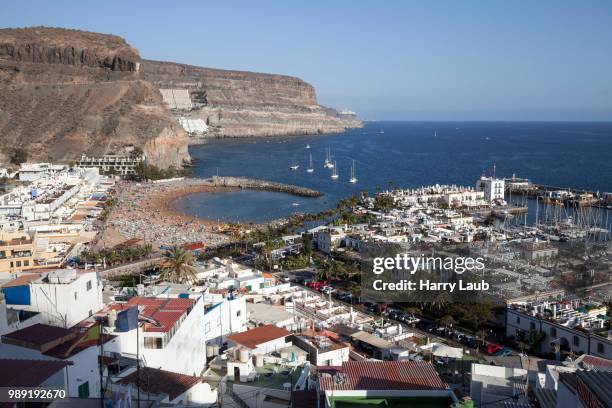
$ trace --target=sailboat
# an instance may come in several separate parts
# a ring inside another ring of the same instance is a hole
[[[350,183],[354,184],[359,180],[356,178],[355,165],[355,160],[352,161],[351,171],[351,175],[349,181]]]
[[[312,157],[312,154],[310,154],[309,159],[309,165],[307,169],[307,172],[310,173],[314,172]]]
[[[335,161],[334,164],[332,166],[332,173],[331,178],[335,180],[338,179],[339,176],[337,172],[337,167]]]
[[[309,144],[306,144],[305,148],[308,149],[310,149],[311,148]]]
[[[326,153],[326,157],[324,163],[324,168],[333,168],[334,166],[334,165],[331,161],[331,150],[332,149],[328,148]]]
[[[299,164],[294,160],[293,159],[292,163],[289,168],[294,171],[295,169],[296,171],[299,167]]]

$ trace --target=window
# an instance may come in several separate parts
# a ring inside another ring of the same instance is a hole
[[[77,297],[77,293],[75,290],[74,294],[74,298],[76,301]]]
[[[150,349],[160,349],[164,348],[164,338],[160,337],[145,337],[144,340],[144,347]]]
[[[28,265],[29,267],[29,260],[25,260],[24,262],[23,260],[23,266],[27,267]]]
[[[86,286],[87,291],[91,290],[92,288],[92,281],[87,281]]]
[[[89,316],[92,316],[93,314],[92,310],[90,309],[88,313]]]
[[[536,328],[535,322],[530,322],[530,330],[534,331]]]
[[[236,317],[240,317],[241,316],[241,312],[239,309],[236,313]]]
[[[597,353],[602,354],[604,354],[605,349],[604,348],[604,344],[600,342],[597,345]]]
[[[557,336],[557,331],[555,327],[551,327],[550,332],[550,336],[554,338],[558,337]]]
[[[578,336],[573,336],[573,345],[575,346],[579,346],[580,344],[580,340]]]
[[[21,267],[21,261],[16,261],[16,265],[17,267]]]
[[[207,322],[205,325],[205,333],[209,333],[210,331],[210,322]]]
[[[519,324],[520,324],[521,321],[519,316],[517,316],[516,319],[516,323]]]

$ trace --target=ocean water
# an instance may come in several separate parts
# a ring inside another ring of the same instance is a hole
[[[195,177],[209,177],[215,174],[258,178],[313,188],[325,193],[321,198],[299,198],[280,193],[245,191],[217,194],[196,194],[178,201],[176,207],[189,214],[220,220],[261,222],[285,216],[293,212],[316,212],[336,204],[339,199],[367,190],[371,193],[395,185],[405,188],[434,184],[473,185],[483,173],[492,174],[494,163],[497,177],[526,177],[537,183],[559,186],[584,188],[596,191],[612,191],[612,123],[505,123],[483,122],[368,122],[363,129],[352,129],[340,134],[293,137],[242,139],[216,139],[189,149],[196,162],[193,171]],[[339,179],[331,180],[331,170],[323,168],[326,148],[330,148],[338,167]],[[348,183],[351,161],[355,160],[358,183]],[[315,173],[307,173],[309,153],[313,156]],[[301,166],[295,171],[288,169],[294,160]]]

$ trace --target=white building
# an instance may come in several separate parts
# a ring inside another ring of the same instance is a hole
[[[98,339],[89,339],[86,330],[69,329],[41,324],[37,324],[2,336],[2,344],[0,344],[0,358],[23,359],[31,360],[58,361],[67,363],[66,383],[68,384],[68,392],[71,397],[89,398],[99,396],[100,384],[100,375],[98,361],[100,351]],[[117,339],[106,337],[104,341],[104,349],[112,350],[117,348]],[[34,366],[38,369],[38,365]]]
[[[317,335],[313,336],[305,335],[296,335],[294,338],[294,343],[302,349],[308,352],[309,362],[316,366],[340,366],[345,362],[349,361],[349,354],[350,350],[348,346],[324,335]]]
[[[253,354],[266,354],[274,352],[292,345],[288,338],[291,333],[285,329],[272,325],[265,325],[239,333],[235,333],[227,337],[231,345],[232,344],[245,347],[251,350]]]
[[[506,336],[510,337],[519,338],[522,336],[528,336],[531,331],[542,332],[545,336],[540,345],[541,353],[555,353],[557,349],[596,356],[608,359],[612,359],[612,340],[593,334],[567,327],[557,322],[534,316],[528,314],[519,309],[507,308],[506,315]]]
[[[477,191],[466,189],[459,189],[456,191],[450,191],[444,194],[442,198],[445,204],[450,207],[469,207],[480,206],[485,204],[485,195],[484,191]]]
[[[17,278],[3,286],[2,290],[5,297],[7,306],[17,310],[22,310],[41,313],[42,322],[51,325],[67,328],[71,327],[102,309],[103,305],[101,281],[96,271],[79,271],[71,269],[62,269],[37,276],[28,274],[33,280]]]
[[[487,202],[491,203],[496,202],[500,203],[504,201],[505,197],[505,184],[504,179],[501,179],[493,177],[488,177],[482,176],[476,183],[476,189],[484,192],[484,197]]]
[[[131,394],[133,400],[136,387],[140,387],[141,395],[146,395],[146,401],[156,401],[151,405],[156,406],[159,404],[171,404],[171,406],[213,406],[217,401],[217,390],[212,390],[210,385],[202,380],[199,376],[191,376],[149,367],[142,367],[140,371],[140,381],[138,381],[138,375],[135,370],[128,375],[120,379],[114,384],[120,388],[120,394],[127,392],[128,387],[132,387]]]
[[[202,296],[196,299],[182,298],[157,298],[133,297],[125,304],[114,304],[110,306],[110,321],[111,333],[119,337],[120,353],[135,357],[137,352],[137,344],[139,344],[140,358],[147,366],[191,376],[198,376],[203,372],[205,365],[204,303]],[[139,329],[117,327],[121,313],[136,306],[139,310],[140,320],[144,321]]]
[[[232,333],[243,332],[246,328],[247,316],[246,297],[238,297],[236,298],[224,298],[218,301],[204,305],[204,337],[207,344],[220,344],[225,337]]]
[[[50,163],[36,163],[32,164],[22,164],[18,172],[19,180],[26,181],[35,181],[53,174],[57,173],[66,169],[66,165],[54,165]]]
[[[328,227],[326,230],[319,231],[314,234],[314,242],[318,250],[327,254],[331,253],[333,249],[340,245],[341,241],[346,237],[345,227]]]

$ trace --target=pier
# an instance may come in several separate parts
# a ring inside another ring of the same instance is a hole
[[[596,192],[585,189],[547,185],[534,183],[512,183],[512,179],[506,179],[506,192],[510,194],[523,195],[532,198],[537,198],[542,199],[544,203],[571,205],[600,207],[601,208],[612,208],[612,193],[604,193]]]
[[[237,177],[229,177],[213,176],[212,178],[207,180],[207,182],[216,187],[230,187],[246,189],[261,190],[285,193],[303,197],[319,197],[323,196],[323,193],[319,191],[303,187],[292,185],[262,180]]]

